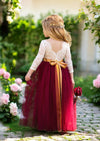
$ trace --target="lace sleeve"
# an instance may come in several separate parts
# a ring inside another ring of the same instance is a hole
[[[42,40],[40,44],[39,50],[37,55],[33,61],[31,66],[30,69],[35,70],[36,70],[40,63],[41,63],[45,53],[45,47],[44,40]]]
[[[74,72],[72,60],[71,55],[70,47],[68,43],[65,43],[67,48],[65,58],[65,63],[67,64],[69,72],[71,73]]]

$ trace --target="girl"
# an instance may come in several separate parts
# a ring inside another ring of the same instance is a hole
[[[53,15],[46,17],[42,22],[43,32],[45,37],[50,37],[47,39],[45,39],[41,41],[38,53],[25,77],[25,79],[27,83],[27,85],[25,89],[25,96],[26,100],[23,104],[22,106],[22,110],[24,118],[20,120],[20,124],[25,126],[29,126],[35,129],[45,131],[54,131],[63,132],[72,131],[76,130],[76,103],[73,102],[74,96],[74,94],[73,89],[75,84],[73,76],[73,71],[74,73],[70,50],[71,42],[71,37],[69,33],[65,30],[64,26],[64,22],[62,18],[58,15]]]

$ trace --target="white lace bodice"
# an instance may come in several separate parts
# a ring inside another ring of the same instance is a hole
[[[59,60],[65,59],[65,64],[66,62],[70,73],[74,72],[73,68],[73,64],[72,62],[70,48],[68,43],[64,42],[63,42],[62,46],[62,50],[61,48],[56,54],[55,51],[53,51],[50,43],[46,40],[42,40],[40,44],[39,50],[37,55],[35,59],[34,59],[30,68],[30,69],[35,70],[36,70],[40,63],[42,62],[43,58],[51,59],[52,60],[56,60],[61,61]]]

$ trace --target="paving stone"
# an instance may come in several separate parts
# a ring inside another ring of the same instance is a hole
[[[96,132],[100,134],[100,129],[95,131],[98,131]]]
[[[8,127],[5,127],[0,121],[0,133],[8,130]]]

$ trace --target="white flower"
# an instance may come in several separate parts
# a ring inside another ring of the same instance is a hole
[[[11,102],[9,107],[10,109],[10,113],[15,116],[18,114],[18,108],[16,103]]]
[[[94,21],[94,15],[93,14],[89,14],[88,16],[89,20]]]
[[[19,91],[22,91],[22,89],[23,88],[19,87]]]
[[[13,23],[13,18],[12,20],[11,16],[7,16],[7,21],[11,23],[12,21]]]
[[[20,13],[20,9],[18,7],[14,9],[15,13],[18,14]]]
[[[90,89],[93,89],[93,87],[90,87]]]
[[[25,119],[25,118],[21,109],[18,109],[18,114],[17,114],[20,119]]]
[[[5,0],[0,0],[4,3],[7,1]]]
[[[26,100],[24,96],[25,95],[21,95],[19,98],[19,103],[21,103],[21,104],[25,102]]]
[[[22,8],[21,2],[19,2],[18,5],[18,7]]]
[[[98,18],[99,16],[100,15],[95,15],[94,18]]]
[[[22,88],[26,87],[26,83],[22,83],[21,86]]]
[[[24,98],[26,84],[24,83],[22,83],[21,86],[22,91],[21,92],[19,99],[19,103],[24,103],[26,101],[25,96]]]

